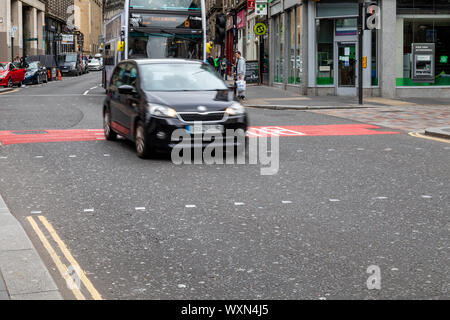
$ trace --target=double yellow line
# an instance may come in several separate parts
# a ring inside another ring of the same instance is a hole
[[[94,300],[102,300],[102,297],[93,285],[72,255],[65,244],[60,238],[52,226],[44,216],[38,216],[38,218],[51,237],[56,243],[66,259],[76,272],[79,279],[84,285],[86,289]],[[55,264],[60,274],[67,283],[73,281],[73,279],[69,273],[68,268],[62,261],[44,234],[41,230],[33,217],[29,216],[27,219],[33,229],[34,230]],[[75,286],[68,286],[78,300],[86,300],[86,298],[79,288]]]

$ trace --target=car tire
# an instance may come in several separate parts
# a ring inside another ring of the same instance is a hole
[[[111,113],[109,108],[106,108],[104,112],[104,130],[105,138],[109,141],[115,141],[117,138],[117,133],[112,130],[111,125]]]
[[[13,84],[11,77],[10,79],[9,77],[7,87],[10,88],[12,88],[14,86],[14,82]]]
[[[135,143],[137,156],[142,159],[146,159],[150,157],[151,153],[149,145],[145,134],[145,128],[142,122],[138,121],[135,128]]]

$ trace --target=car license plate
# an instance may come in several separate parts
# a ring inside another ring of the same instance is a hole
[[[223,133],[224,129],[223,125],[209,125],[196,124],[192,125],[186,126],[186,130],[188,134],[195,134],[212,133],[210,134]]]

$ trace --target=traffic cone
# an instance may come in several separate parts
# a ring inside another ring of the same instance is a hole
[[[47,79],[52,80],[51,75],[51,70],[49,69],[47,69]]]
[[[58,69],[57,80],[62,80],[60,69]]]

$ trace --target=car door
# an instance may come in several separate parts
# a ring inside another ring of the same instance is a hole
[[[132,129],[132,123],[134,118],[134,114],[137,112],[138,106],[138,100],[139,102],[137,91],[137,67],[133,63],[124,63],[124,71],[121,75],[121,85],[126,85],[130,86],[134,88],[133,93],[129,94],[120,94],[120,97],[118,106],[119,112],[118,111],[119,120],[120,124],[125,127],[129,137],[132,138],[133,134]]]
[[[128,135],[129,131],[123,124],[123,117],[121,113],[121,99],[123,99],[120,94],[118,89],[123,83],[124,79],[125,67],[125,62],[117,65],[113,72],[108,89],[109,100],[109,104],[111,115],[111,127],[121,135]]]
[[[9,64],[9,71],[10,77],[13,83],[17,83],[17,70],[13,63]]]

